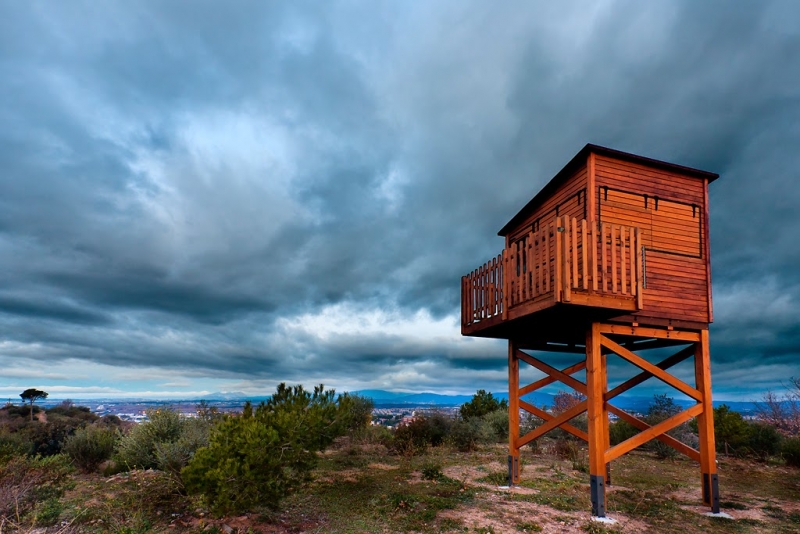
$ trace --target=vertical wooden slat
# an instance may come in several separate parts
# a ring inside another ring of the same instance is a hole
[[[505,249],[501,254],[500,272],[501,282],[501,289],[500,300],[502,317],[505,321],[507,318],[506,286],[505,284],[506,278],[506,272],[507,272],[505,264]]]
[[[624,296],[628,294],[627,283],[627,276],[626,271],[627,267],[626,254],[626,237],[628,233],[628,227],[620,227],[620,268],[621,288],[621,292]]]
[[[502,253],[503,261],[503,269],[502,273],[503,283],[503,320],[507,320],[508,316],[509,300],[509,294],[508,275],[509,271],[508,254],[508,250],[509,249],[505,248]]]
[[[590,221],[590,243],[592,278],[592,290],[597,293],[598,290],[598,258],[597,225],[594,221]]]
[[[484,263],[481,267],[480,273],[478,273],[478,277],[479,297],[478,303],[480,306],[480,310],[477,315],[482,319],[486,319],[486,264]]]
[[[534,235],[533,247],[534,245],[533,254],[535,272],[534,270],[535,279],[534,284],[536,289],[534,295],[537,296],[542,293],[542,276],[541,253],[540,254],[541,246],[541,232],[537,231]]]
[[[543,230],[543,243],[542,252],[544,264],[544,271],[545,293],[550,293],[550,254],[549,250],[550,244],[550,238],[551,224],[548,223]]]
[[[631,227],[629,230],[629,240],[630,248],[629,253],[630,293],[634,297],[636,294],[636,289],[635,285],[636,275],[635,271],[636,267],[635,254],[635,228]]]
[[[563,226],[559,226],[564,229],[561,233],[562,237],[560,240],[563,245],[563,300],[567,302],[571,300],[571,274],[572,254],[570,250],[571,239],[570,238],[570,222],[568,217],[563,217]]]
[[[496,281],[495,277],[496,271],[496,258],[489,259],[488,294],[488,316],[492,318],[495,314],[495,299]]]
[[[527,258],[528,256],[526,279],[528,282],[528,298],[533,299],[535,295],[535,280],[534,245],[534,233],[531,229],[528,236],[528,240],[526,250]]]
[[[611,275],[612,293],[617,293],[617,280],[618,282],[617,269],[616,234],[617,233],[618,225],[610,225],[611,261]]]
[[[562,299],[562,262],[563,262],[559,229],[561,226],[562,218],[557,216],[553,231],[553,236],[555,248],[553,271],[554,277],[554,298],[556,302],[560,302]]]
[[[578,242],[577,222],[576,218],[571,218],[572,258],[572,281],[573,287],[577,289],[579,286],[579,276],[578,272],[579,267]]]
[[[643,251],[641,243],[641,232],[639,228],[635,228],[636,242],[636,266],[637,278],[636,287],[637,307],[640,311],[643,307],[643,281],[644,277],[643,266],[643,256],[642,258]]]
[[[581,241],[582,251],[582,286],[584,290],[588,290],[588,272],[587,268],[588,262],[587,235],[587,222],[584,218],[581,222],[581,235],[582,243]]]
[[[602,283],[601,288],[602,292],[607,292],[607,265],[606,242],[607,224],[601,224],[601,239],[600,243],[601,247],[601,269]]]

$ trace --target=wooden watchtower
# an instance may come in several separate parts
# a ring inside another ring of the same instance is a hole
[[[509,393],[509,482],[519,482],[519,448],[557,427],[588,442],[592,514],[605,517],[605,487],[609,482],[611,461],[655,438],[700,462],[702,501],[716,513],[719,509],[712,407],[708,325],[713,321],[709,248],[708,185],[719,175],[589,144],[584,147],[559,173],[498,232],[506,239],[504,251],[462,279],[462,335],[508,339]],[[653,426],[614,406],[613,399],[653,376],[695,400],[697,404]],[[523,396],[557,381],[584,395],[586,399],[557,417],[522,400]],[[638,367],[641,372],[609,389],[606,359],[615,355]],[[641,430],[640,434],[612,447],[609,440],[609,412]],[[698,418],[699,450],[689,447],[665,433],[694,417]],[[562,352],[580,354],[574,364],[559,370],[525,351]],[[693,386],[669,373],[667,369],[693,356],[696,382]],[[656,365],[636,353],[641,350],[672,346],[682,348]],[[538,416],[546,422],[523,437],[519,435],[519,409]],[[532,384],[519,384],[519,362],[533,366],[548,376]],[[588,433],[569,424],[569,420],[588,411]],[[585,370],[585,382],[573,376]]]

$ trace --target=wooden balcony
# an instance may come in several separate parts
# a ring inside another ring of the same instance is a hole
[[[462,335],[504,337],[504,333],[492,334],[497,327],[557,306],[582,306],[589,315],[594,310],[608,316],[629,314],[642,308],[643,269],[641,236],[638,228],[613,224],[602,224],[573,218],[557,217],[549,223],[525,235],[516,237],[503,252],[466,276],[462,277]]]

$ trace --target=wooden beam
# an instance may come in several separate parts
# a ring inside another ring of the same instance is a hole
[[[520,397],[521,397],[557,381],[557,379],[551,376],[547,376],[520,389],[519,392]],[[586,363],[584,360],[562,370],[561,372],[565,374],[570,375],[581,370],[585,369]]]
[[[698,417],[698,428],[701,471],[705,478],[717,474],[712,397],[710,359],[708,331],[704,329],[701,333],[701,342],[695,345],[695,373],[696,383],[703,396],[703,401],[701,405],[702,411]],[[713,507],[711,492],[704,491],[704,503]]]
[[[602,324],[599,331],[604,334],[614,334],[648,338],[667,339],[677,340],[689,342],[696,342],[700,341],[700,333],[653,328],[637,326],[631,326],[608,324]]]
[[[520,408],[540,418],[546,422],[554,418],[554,416],[545,411],[538,408],[533,405],[522,400],[519,401]],[[560,428],[576,437],[585,441],[588,441],[588,435],[581,430],[567,423],[562,423],[559,428]]]
[[[640,446],[654,438],[676,427],[701,413],[703,409],[702,404],[698,404],[673,416],[660,423],[649,428],[613,447],[608,450],[605,455],[605,461],[609,462]]]
[[[516,356],[517,350],[514,341],[508,340],[508,364],[509,406],[508,410],[509,416],[509,455],[514,456],[518,455],[518,450],[515,445],[519,437],[519,361]]]
[[[521,351],[517,350],[517,357],[522,360],[559,381],[571,387],[582,394],[586,395],[586,384],[577,380],[557,369]]]
[[[585,348],[581,345],[560,344],[544,342],[543,343],[533,342],[517,342],[517,348],[523,350],[531,350],[545,352],[580,354],[585,354]]]
[[[609,348],[616,354],[671,386],[698,401],[702,401],[702,394],[684,382],[666,372],[618,344],[604,336],[601,336],[600,343]]]
[[[605,478],[606,473],[605,464],[606,440],[603,434],[604,427],[602,419],[603,415],[603,374],[601,350],[601,341],[602,337],[599,331],[599,323],[593,323],[587,332],[586,346],[587,350],[586,360],[587,402],[589,457],[589,473],[593,476],[601,476]]]
[[[620,384],[608,392],[605,396],[606,401],[610,400],[615,397],[654,376],[649,371],[642,371],[642,372],[628,380]],[[665,370],[685,360],[694,354],[694,347],[690,346],[667,358],[656,365],[660,369]]]
[[[547,421],[542,425],[520,438],[517,442],[517,448],[521,447],[533,440],[558,427],[587,410],[587,401],[584,400],[568,410],[553,418]]]
[[[666,434],[660,434],[654,438],[672,447],[695,461],[700,461],[700,452],[693,448]],[[651,425],[608,403],[608,411],[616,415],[623,420],[640,430],[646,430],[652,427]]]

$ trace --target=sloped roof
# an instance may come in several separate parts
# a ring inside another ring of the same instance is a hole
[[[590,153],[608,156],[618,159],[675,172],[700,179],[708,179],[709,184],[718,178],[718,174],[637,155],[593,144],[587,144],[498,232],[499,236],[504,236],[511,232],[518,224],[526,218],[548,198],[552,195],[559,186],[579,167],[585,164]]]

